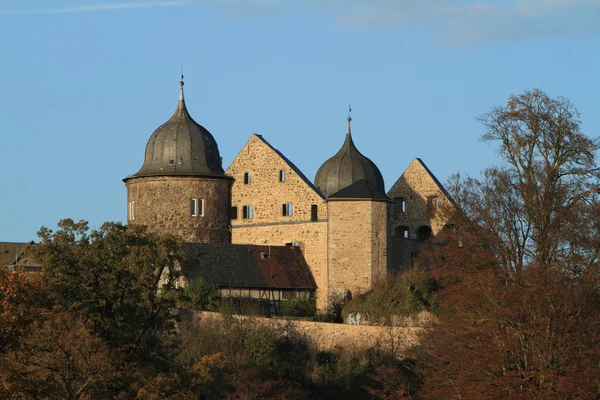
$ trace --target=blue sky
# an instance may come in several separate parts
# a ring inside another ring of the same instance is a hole
[[[0,241],[32,241],[41,225],[54,227],[61,218],[86,219],[95,227],[108,220],[125,220],[126,192],[122,178],[137,171],[142,164],[145,146],[151,132],[170,117],[177,104],[180,67],[184,65],[188,108],[193,117],[215,135],[226,168],[253,133],[260,133],[312,179],[320,165],[337,151],[344,140],[348,103],[352,101],[353,135],[356,146],[379,166],[389,189],[414,157],[421,157],[442,182],[455,171],[471,175],[498,161],[494,148],[477,140],[484,130],[474,118],[513,95],[536,86],[554,96],[562,95],[573,101],[582,114],[583,131],[597,137],[600,130],[598,106],[600,59],[600,0],[453,1],[433,0],[229,0],[179,1],[3,0],[0,4],[0,31],[2,55],[0,66],[0,158],[3,162],[0,204]]]

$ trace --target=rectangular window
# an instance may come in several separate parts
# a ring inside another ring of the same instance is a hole
[[[318,205],[314,204],[312,205],[311,206],[311,221],[317,221],[318,219]]]
[[[245,219],[252,219],[253,217],[253,206],[251,205],[244,205],[242,209],[242,218]]]
[[[292,216],[293,214],[293,207],[292,203],[282,204],[282,216]]]
[[[250,174],[249,172],[245,172],[244,175],[244,184],[250,184],[251,180],[250,178]]]
[[[190,215],[193,216],[204,216],[204,200],[199,198],[191,198],[190,201]]]
[[[128,219],[130,220],[134,220],[135,218],[135,203],[136,202],[132,201],[128,203]]]
[[[237,219],[238,217],[238,207],[236,206],[232,206],[230,210],[230,218],[233,219]]]
[[[279,180],[280,182],[284,182],[285,180],[285,172],[284,170],[280,170],[279,173]]]

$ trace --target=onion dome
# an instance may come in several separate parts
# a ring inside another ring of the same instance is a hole
[[[369,159],[360,153],[353,143],[350,126],[351,118],[348,116],[348,126],[345,140],[340,150],[332,157],[323,163],[317,172],[315,179],[315,185],[325,197],[329,197],[347,187],[360,180],[365,180],[365,183],[372,187],[378,192],[385,193],[384,183],[382,175],[377,166]]]
[[[148,141],[146,148],[144,164],[138,172],[130,177],[136,177],[165,175],[170,176],[175,175],[224,176],[224,172],[218,146],[214,138],[208,130],[194,121],[188,112],[185,104],[183,88],[183,79],[180,83],[180,95],[178,105],[172,117],[165,123],[156,129]]]

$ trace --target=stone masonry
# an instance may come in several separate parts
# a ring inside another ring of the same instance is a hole
[[[329,294],[332,299],[345,295],[348,289],[352,295],[363,293],[371,289],[378,280],[385,277],[388,263],[387,252],[387,215],[388,203],[383,201],[378,202],[369,200],[349,200],[345,201],[328,201],[328,252]]]
[[[289,243],[299,245],[312,272],[317,284],[317,306],[321,309],[327,308],[327,292],[327,203],[296,167],[259,135],[252,135],[249,140],[229,167],[225,173],[236,178],[232,190],[232,206],[237,208],[237,218],[232,219],[232,242],[238,244],[283,245]],[[291,204],[291,215],[283,215],[283,206]],[[244,219],[244,207],[252,206],[252,219],[247,213]],[[313,221],[312,209],[316,206],[316,217]]]
[[[128,192],[128,204],[134,203],[134,215],[132,220],[131,209],[128,215],[128,223],[146,225],[149,229],[177,235],[185,241],[195,242],[230,243],[231,239],[229,223],[229,215],[231,192],[231,179],[214,179],[203,177],[158,176],[160,177],[139,177],[126,180]],[[203,216],[192,216],[190,210],[190,198],[202,199],[204,204]]]
[[[392,230],[396,236],[401,236],[398,227],[408,227],[408,239],[417,239],[419,230],[424,227],[429,227],[433,235],[438,234],[444,227],[446,223],[445,216],[439,211],[450,204],[452,204],[452,200],[443,187],[422,161],[418,158],[413,160],[409,166],[388,192],[388,196],[393,200],[393,207],[391,215],[392,223]],[[405,204],[403,208],[402,204],[403,200]]]

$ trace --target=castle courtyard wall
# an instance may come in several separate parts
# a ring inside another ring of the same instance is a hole
[[[376,326],[354,325],[317,322],[312,321],[275,319],[256,317],[236,316],[236,318],[247,319],[276,328],[282,328],[283,332],[290,324],[296,331],[310,340],[319,351],[327,351],[339,349],[355,349],[379,346],[384,349],[392,351],[401,359],[408,349],[419,344],[419,336],[424,332],[424,327]],[[220,313],[204,312],[198,312],[195,316],[196,322],[201,323],[216,318],[221,318]]]

